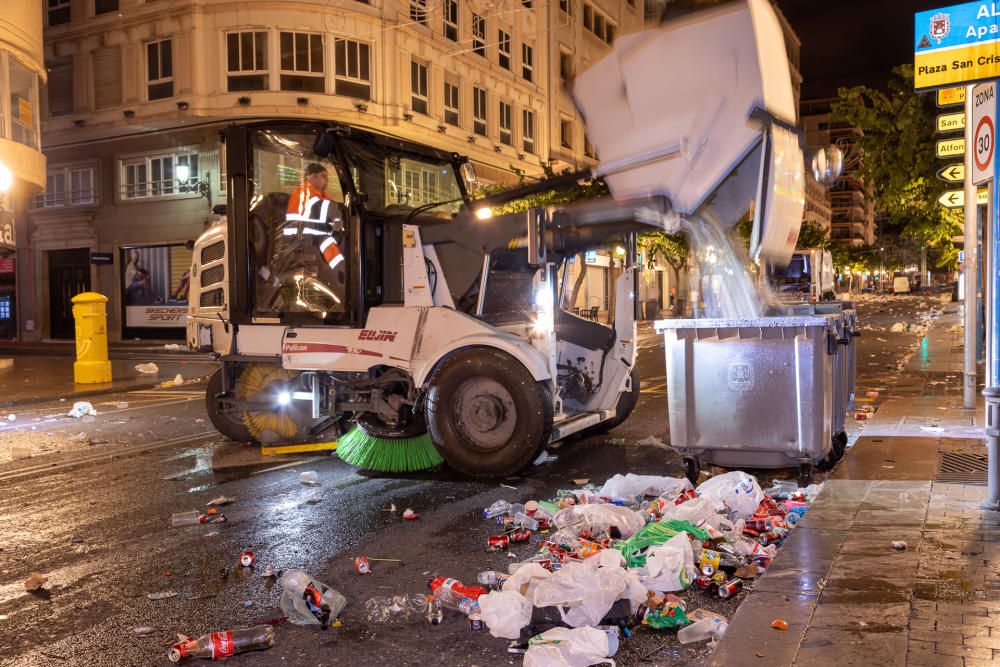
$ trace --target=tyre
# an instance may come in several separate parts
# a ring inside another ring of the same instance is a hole
[[[462,473],[476,477],[497,477],[512,474],[527,465],[547,442],[552,430],[553,414],[551,393],[546,383],[537,382],[520,362],[506,353],[494,349],[480,348],[459,353],[445,361],[433,374],[426,400],[427,427],[435,446],[442,457],[450,466]]]
[[[636,406],[640,395],[640,380],[637,368],[634,365],[630,373],[631,381],[631,390],[622,393],[619,397],[616,407],[616,416],[609,420],[596,425],[583,431],[582,435],[586,436],[603,434],[615,428],[624,422],[630,415]]]
[[[701,467],[700,460],[695,457],[685,457],[683,461],[685,468],[685,476],[693,485],[697,486],[701,471]]]
[[[211,377],[206,388],[206,408],[210,421],[219,432],[228,438],[237,442],[246,442],[253,443],[255,440],[243,420],[241,411],[226,411],[222,400],[218,396],[227,390],[224,386],[222,369],[218,369]]]

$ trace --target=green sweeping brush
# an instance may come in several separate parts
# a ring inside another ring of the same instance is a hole
[[[356,424],[350,431],[338,439],[336,452],[340,459],[353,466],[371,471],[398,473],[424,470],[441,464],[443,461],[426,432],[417,436],[399,438],[381,437],[366,432]]]

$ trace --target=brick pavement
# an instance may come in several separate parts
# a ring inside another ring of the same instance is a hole
[[[961,379],[954,371],[955,340],[962,334],[951,329],[957,319],[953,313],[937,320],[900,378],[901,394],[886,400],[772,564],[730,622],[729,629],[708,662],[713,665],[855,665],[923,665],[971,667],[1000,664],[1000,514],[979,508],[986,496],[986,486],[938,480],[938,462],[943,453],[986,454],[980,423],[982,409],[966,410],[961,407]],[[773,619],[782,617],[790,625],[787,633],[770,629]],[[899,552],[890,547],[893,540],[906,540],[908,549]]]

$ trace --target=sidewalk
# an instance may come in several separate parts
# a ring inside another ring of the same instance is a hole
[[[187,380],[207,377],[219,366],[203,355],[190,355],[190,360],[174,355],[167,358],[161,355],[144,355],[148,358],[112,359],[112,382],[99,384],[73,384],[73,358],[54,354],[46,356],[35,354],[8,355],[13,361],[13,366],[0,369],[0,407],[8,407],[38,402],[65,399],[69,401],[102,394],[151,388],[180,374]],[[145,374],[137,372],[134,366],[147,360],[155,362],[159,369],[156,374]]]
[[[885,400],[772,564],[730,622],[729,629],[709,662],[713,665],[817,665],[931,665],[969,667],[998,664],[1000,648],[1000,514],[978,507],[985,499],[985,437],[982,431],[983,407],[968,411],[962,407],[961,370],[961,333],[950,329],[960,321],[956,306],[950,305],[929,331]],[[769,624],[778,617],[788,622],[788,632],[773,631]],[[891,541],[906,540],[906,551],[894,551]]]

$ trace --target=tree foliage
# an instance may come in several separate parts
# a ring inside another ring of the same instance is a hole
[[[948,186],[936,178],[936,170],[943,165],[936,160],[934,135],[936,110],[930,96],[917,95],[913,90],[913,65],[904,65],[893,69],[894,77],[888,84],[887,92],[863,86],[839,89],[839,99],[832,107],[831,122],[841,121],[862,130],[863,134],[857,141],[863,152],[861,175],[874,187],[876,208],[901,235],[933,250],[939,267],[953,266],[958,256],[950,239],[962,231],[962,215],[960,211],[942,208],[936,199]]]

